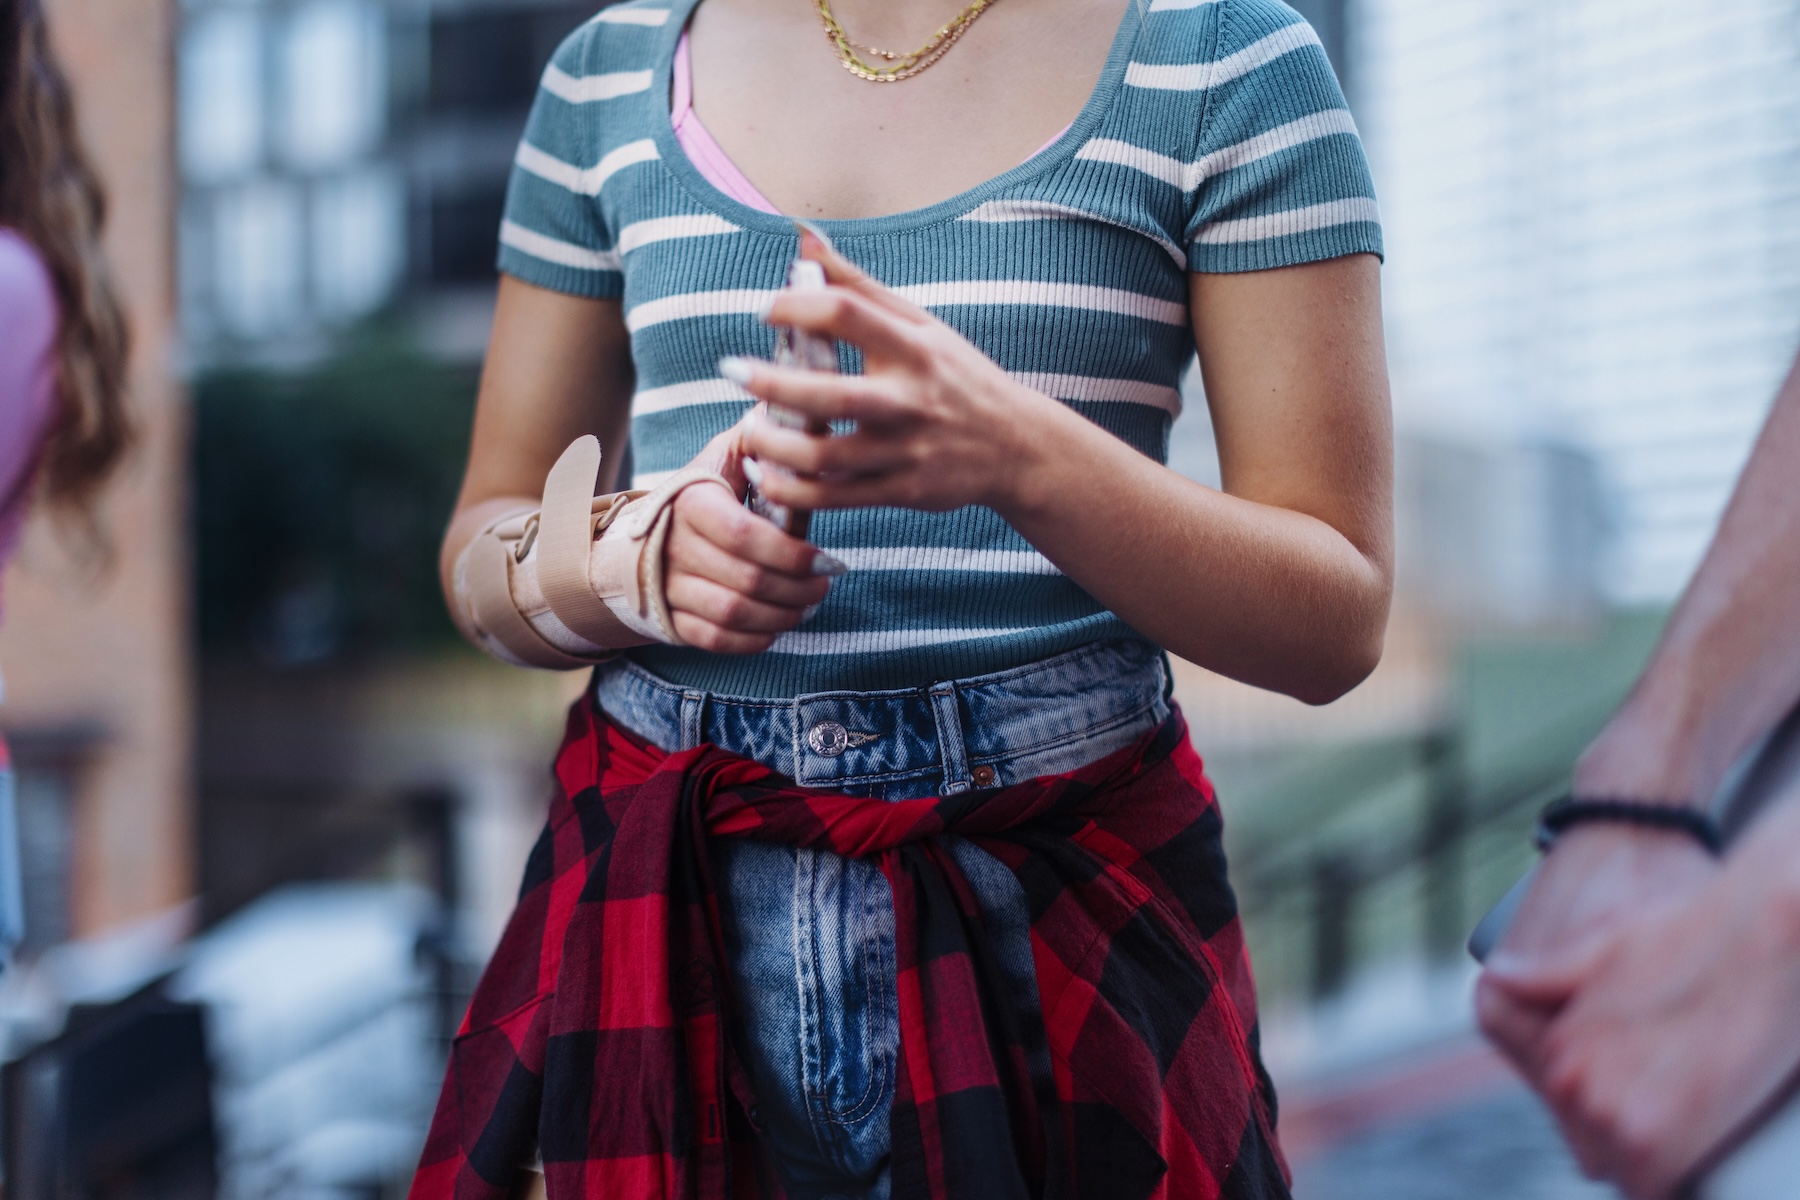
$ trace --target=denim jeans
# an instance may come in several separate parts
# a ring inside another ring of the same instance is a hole
[[[888,883],[872,864],[805,849],[721,837],[713,844],[740,1020],[739,1047],[758,1099],[753,1115],[791,1200],[884,1199],[888,1193],[889,1126],[898,1044],[893,911]],[[667,751],[709,744],[760,762],[806,786],[892,801],[955,793],[1070,771],[1131,744],[1168,717],[1167,677],[1161,655],[1143,642],[1101,642],[1013,670],[904,691],[808,694],[787,700],[738,698],[678,688],[627,662],[608,664],[597,673],[597,703],[617,723]],[[975,889],[1018,1011],[1035,1017],[1038,1003],[1024,894],[1015,877],[993,857],[962,839],[949,839],[952,852]]]

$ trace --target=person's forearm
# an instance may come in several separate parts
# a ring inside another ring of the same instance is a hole
[[[1365,678],[1380,658],[1391,591],[1391,574],[1383,547],[1363,551],[1325,521],[1298,512],[1225,494],[1163,469],[1063,405],[1046,399],[1028,424],[1010,494],[995,505],[1014,527],[1066,574],[1129,624],[1176,655],[1227,676],[1318,704],[1337,698]]]
[[[1648,666],[1628,700],[1590,748],[1577,770],[1576,785],[1581,792],[1701,805],[1709,801],[1732,762],[1800,700],[1800,495],[1793,482],[1800,477],[1800,366],[1781,390],[1705,558],[1679,603]]]

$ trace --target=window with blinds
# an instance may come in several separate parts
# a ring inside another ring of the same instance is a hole
[[[1695,564],[1800,337],[1800,0],[1355,0],[1347,24],[1356,109],[1374,162],[1390,251],[1385,280],[1397,409],[1404,427],[1481,429],[1486,436],[1562,439],[1593,456],[1611,503],[1616,535],[1604,585],[1622,603],[1672,598]]]

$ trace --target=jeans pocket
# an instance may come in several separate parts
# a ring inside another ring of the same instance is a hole
[[[811,1034],[805,1083],[809,1106],[817,1119],[847,1126],[886,1112],[891,1101],[894,1066],[898,1047],[898,1020],[895,969],[894,923],[890,887],[880,870],[870,864],[818,852],[810,876],[811,929],[804,951],[811,958],[811,983],[805,999]]]

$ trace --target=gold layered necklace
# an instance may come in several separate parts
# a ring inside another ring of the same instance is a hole
[[[849,37],[831,11],[830,0],[814,0],[826,35],[844,68],[863,80],[884,83],[901,81],[917,75],[936,63],[995,0],[975,0],[935,32],[922,47],[908,53],[887,51],[855,42]],[[859,51],[872,55],[887,65],[870,64],[859,55]]]

